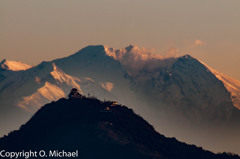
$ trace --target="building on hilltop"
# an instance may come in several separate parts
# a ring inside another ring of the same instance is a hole
[[[72,88],[72,89],[68,96],[69,100],[71,98],[80,98],[84,97],[80,94],[76,88]]]

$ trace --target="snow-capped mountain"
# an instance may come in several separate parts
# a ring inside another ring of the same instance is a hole
[[[23,97],[23,101],[19,102],[18,106],[26,110],[27,111],[34,112],[40,108],[40,106],[46,103],[48,103],[52,101],[55,101],[61,98],[63,98],[65,97],[65,93],[62,90],[62,89],[57,86],[52,84],[48,82],[46,82],[44,86],[38,89],[37,92],[29,96],[25,97]]]
[[[54,79],[58,81],[59,84],[66,83],[69,87],[76,88],[82,93],[82,91],[78,83],[77,85],[77,82],[80,82],[80,79],[72,77],[66,74],[53,63],[53,71],[50,73]]]
[[[202,63],[213,73],[216,77],[217,78],[221,81],[222,81],[225,87],[229,92],[231,95],[232,100],[235,107],[239,109],[240,109],[240,81],[237,80],[232,78],[232,77],[225,75],[224,74],[217,71],[213,69],[207,65],[205,63],[201,62]]]
[[[89,78],[84,78],[80,79],[76,77],[68,75],[59,68],[55,63],[51,62],[43,62],[37,66],[27,70],[23,71],[12,71],[8,70],[0,72],[0,76],[3,76],[0,79],[0,110],[4,111],[6,115],[0,116],[1,121],[0,123],[2,128],[5,128],[0,131],[1,135],[5,134],[17,126],[24,122],[35,112],[43,105],[67,96],[67,94],[72,88],[76,88],[83,94],[93,96],[97,96],[102,99],[114,99],[114,97],[111,93],[111,90],[108,82],[102,83],[96,83],[93,79]],[[16,117],[16,113],[21,119],[16,121],[9,120],[10,117],[12,119]]]
[[[111,99],[128,106],[149,121],[159,131],[168,136],[176,137],[184,141],[208,148],[208,149],[217,151],[228,150],[240,153],[239,146],[236,139],[240,138],[237,132],[240,131],[239,123],[240,119],[240,82],[218,72],[209,67],[202,62],[188,55],[180,57],[164,58],[158,55],[151,54],[148,50],[139,48],[131,45],[125,48],[119,50],[101,45],[85,47],[73,55],[63,58],[47,62],[43,62],[36,66],[28,69],[20,71],[0,70],[0,109],[5,111],[9,115],[1,118],[0,126],[9,131],[5,125],[13,125],[11,128],[15,127],[21,123],[13,124],[9,122],[10,116],[14,117],[19,112],[25,113],[34,112],[42,105],[67,95],[66,93],[73,87],[77,88],[80,92],[86,95],[95,96],[101,99]],[[25,122],[29,116],[24,116]],[[230,131],[236,133],[230,135]],[[8,132],[2,131],[1,134]]]
[[[14,71],[18,71],[30,69],[32,66],[28,65],[29,64],[25,64],[20,61],[11,61],[4,59],[0,64],[1,69],[9,70]]]

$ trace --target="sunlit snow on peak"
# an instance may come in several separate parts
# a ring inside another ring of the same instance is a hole
[[[75,77],[73,77],[64,73],[61,69],[56,66],[54,62],[52,65],[53,65],[53,70],[50,74],[54,77],[53,78],[57,80],[61,83],[65,83],[69,86],[76,88],[81,92],[82,92],[80,86],[76,83],[81,81],[79,80],[81,79],[79,79]]]
[[[213,69],[204,63],[205,62],[200,61],[202,64],[206,66],[208,70],[212,72],[216,77],[217,78],[221,81],[222,81],[226,89],[230,92],[233,103],[236,108],[240,109],[240,81],[239,81],[221,73]]]
[[[4,60],[0,63],[1,65],[0,67],[3,69],[14,71],[18,71],[25,70],[32,68],[33,67],[27,64],[25,64],[20,61],[11,61],[4,59],[6,60]]]
[[[44,86],[38,89],[37,92],[29,96],[23,98],[23,100],[17,105],[20,107],[30,112],[34,112],[42,106],[43,104],[60,99],[61,98],[65,97],[65,94],[62,89],[55,85],[48,82],[46,82]]]

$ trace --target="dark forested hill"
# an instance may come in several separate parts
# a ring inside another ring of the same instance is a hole
[[[209,151],[206,151],[193,145],[188,145],[184,143],[180,142],[173,138],[167,138],[155,131],[153,127],[142,118],[134,113],[131,109],[113,102],[106,101],[104,102],[94,98],[88,98],[80,96],[70,96],[70,99],[61,99],[57,102],[53,102],[44,106],[24,125],[22,125],[20,129],[12,132],[0,139],[0,148],[9,151],[36,150],[58,150],[73,151],[78,150],[78,158],[87,159],[93,158],[91,159],[99,158],[109,159],[138,158],[151,159],[155,158],[162,159],[236,159],[240,157],[224,153],[225,154],[215,154]]]

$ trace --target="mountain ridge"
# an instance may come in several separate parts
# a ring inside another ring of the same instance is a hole
[[[237,134],[240,130],[239,123],[240,119],[239,110],[235,107],[234,102],[238,102],[238,89],[235,94],[236,98],[231,94],[222,81],[203,64],[197,59],[188,55],[180,57],[166,58],[156,57],[147,50],[139,48],[135,46],[130,46],[121,50],[125,53],[122,60],[117,60],[107,54],[106,49],[113,53],[120,52],[116,49],[112,49],[103,45],[85,47],[76,53],[67,57],[40,63],[40,64],[25,71],[4,71],[0,72],[0,109],[5,110],[12,117],[19,112],[14,109],[19,102],[25,97],[29,97],[35,93],[48,82],[62,89],[65,94],[73,87],[73,80],[80,87],[85,95],[90,95],[98,97],[102,100],[109,99],[119,102],[132,108],[136,113],[141,115],[157,129],[167,136],[176,137],[181,140],[189,143],[193,143],[215,151],[231,151],[240,153],[238,144],[236,139],[240,138]],[[2,126],[4,128],[10,117],[6,117],[5,119],[1,118]],[[53,62],[57,68],[54,71]],[[10,93],[13,98],[9,98]],[[48,99],[47,101],[43,104],[50,102]],[[55,78],[51,75],[54,74]],[[236,132],[236,134],[231,133]]]

